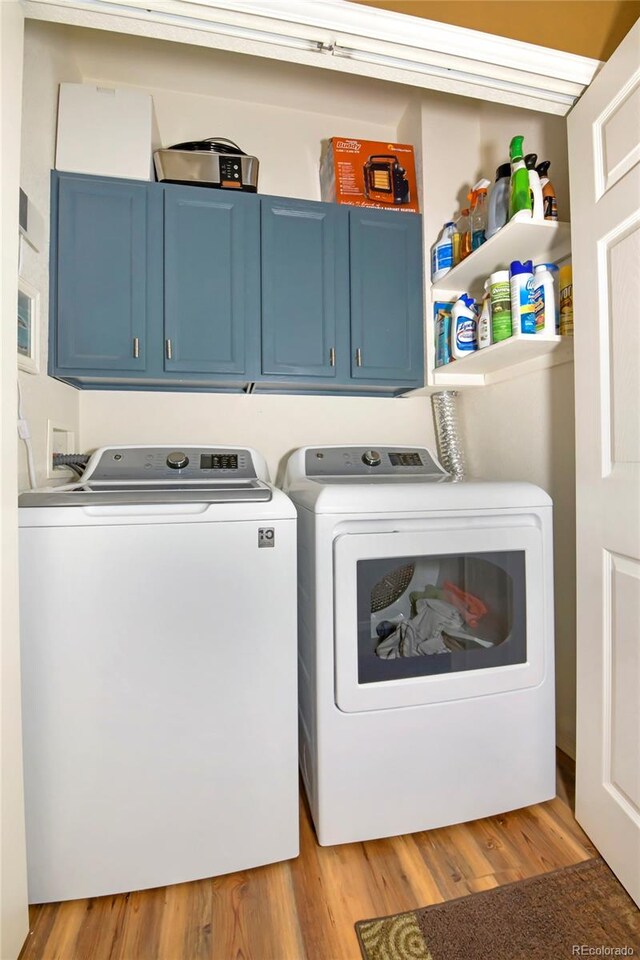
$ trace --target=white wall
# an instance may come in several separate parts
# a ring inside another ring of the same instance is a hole
[[[564,118],[499,104],[481,102],[443,94],[430,93],[424,97],[422,113],[422,149],[425,172],[424,178],[426,241],[429,247],[436,239],[445,221],[453,219],[462,207],[469,206],[467,195],[472,186],[482,178],[495,182],[496,167],[509,160],[509,144],[514,135],[523,135],[526,153],[537,153],[539,160],[551,159],[551,178],[557,193],[560,219],[569,220],[569,191],[566,122]]]
[[[21,185],[45,220],[44,246],[37,253],[28,243],[22,242],[22,277],[40,292],[40,374],[20,373],[24,410],[31,431],[38,485],[46,483],[46,467],[47,421],[52,420],[56,426],[73,431],[78,439],[79,423],[79,392],[47,376],[48,330],[50,171],[54,167],[58,88],[59,83],[65,81],[78,82],[81,78],[66,35],[36,21],[27,21],[25,32],[21,174]],[[20,443],[19,458],[19,487],[25,489],[29,487],[24,446]]]
[[[536,153],[539,161],[551,160],[550,177],[557,194],[559,219],[563,221],[570,221],[568,154],[567,149],[567,124],[565,118],[530,111],[509,106],[483,103],[480,110],[480,125],[481,133],[480,156],[476,181],[483,175],[494,181],[497,166],[509,161],[509,144],[514,135],[523,135],[525,154]]]
[[[464,391],[461,400],[461,415],[470,475],[486,478],[525,480],[538,484],[550,494],[554,503],[554,539],[557,720],[557,743],[565,751],[575,758],[575,657],[576,635],[575,596],[575,481],[573,363],[566,364],[491,386]]]
[[[356,77],[349,78],[308,67],[166,42],[90,31],[70,33],[85,81],[104,85],[134,87],[153,94],[160,146],[210,136],[224,136],[233,139],[247,153],[256,155],[260,161],[259,193],[320,200],[319,163],[322,140],[337,135],[384,141],[396,139],[398,122],[407,105],[407,94],[395,85]]]
[[[528,480],[541,486],[554,498],[554,541],[556,653],[556,717],[558,746],[575,758],[575,658],[576,636],[575,596],[575,486],[573,365],[570,363],[482,389],[464,398],[467,441],[472,465],[483,475]],[[509,141],[516,134],[523,134],[525,153],[536,152],[539,160],[551,159],[550,175],[556,191],[560,220],[570,220],[566,119],[554,116],[541,115],[511,107],[482,104],[479,176],[485,169],[493,180],[496,167],[507,160]]]
[[[140,88],[152,93],[161,143],[167,145],[217,134],[226,136],[233,140],[247,153],[257,155],[260,162],[259,190],[262,194],[321,200],[318,171],[321,141],[347,128],[349,135],[365,139],[387,141],[396,137],[396,127],[336,116],[283,108],[184,93],[175,93],[141,84]]]
[[[1,750],[0,787],[1,819],[0,842],[0,958],[7,960],[17,957],[28,930],[22,767],[17,577],[17,527],[16,340],[17,260],[20,114],[22,71],[23,16],[19,2],[0,2],[0,297],[1,322],[0,333],[0,565]]]
[[[527,480],[543,487],[555,502],[555,584],[557,728],[559,746],[574,757],[575,753],[575,487],[574,447],[573,364],[568,364],[487,387],[473,387],[460,392],[461,424],[471,474],[486,478]],[[424,171],[425,249],[429,249],[444,223],[465,205],[468,189],[483,176],[494,181],[496,167],[508,160],[510,139],[515,135],[524,135],[525,152],[537,152],[539,159],[550,159],[552,180],[555,186],[561,219],[569,219],[569,195],[566,120],[512,107],[431,94],[422,103],[422,148]],[[433,357],[433,345],[427,344],[429,360]],[[446,149],[448,143],[455,144],[456,149]]]
[[[81,425],[81,449],[92,449],[105,444],[134,443],[217,443],[253,446],[265,455],[272,479],[282,480],[285,456],[300,445],[333,443],[425,445],[435,447],[430,398],[355,398],[174,393],[88,391],[83,394]]]

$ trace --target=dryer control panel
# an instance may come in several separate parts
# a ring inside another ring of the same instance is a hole
[[[435,458],[426,448],[395,446],[361,447],[339,446],[329,447],[307,448],[305,458],[305,474],[311,479],[322,479],[330,477],[360,478],[383,477],[387,480],[396,477],[405,478],[415,476],[423,479],[427,477],[440,478],[447,475]]]

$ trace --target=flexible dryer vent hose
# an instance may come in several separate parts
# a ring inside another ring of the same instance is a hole
[[[432,394],[431,399],[434,416],[439,458],[442,465],[456,480],[463,480],[465,476],[465,460],[459,431],[457,405],[458,391],[450,390]]]
[[[83,473],[90,458],[88,455],[76,454],[66,454],[54,453],[52,457],[52,462],[53,468],[67,466],[80,477]]]

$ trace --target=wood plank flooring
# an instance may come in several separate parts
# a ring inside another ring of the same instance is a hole
[[[19,960],[360,960],[353,924],[358,920],[404,911],[483,890],[585,860],[597,853],[577,824],[566,801],[572,798],[570,761],[559,761],[559,796],[547,803],[470,823],[412,835],[327,848],[318,847],[306,803],[301,798],[301,854],[298,859],[212,879],[123,895],[31,907],[30,933]]]

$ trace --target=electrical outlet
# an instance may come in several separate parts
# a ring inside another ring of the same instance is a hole
[[[47,424],[47,478],[59,480],[70,480],[76,478],[76,474],[67,467],[53,467],[53,457],[54,453],[70,454],[75,452],[75,432],[48,419]]]

